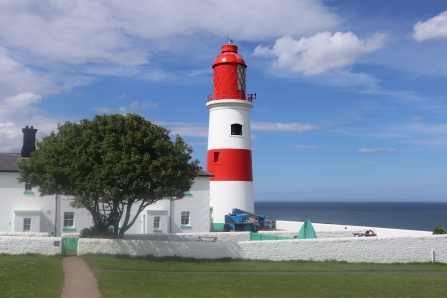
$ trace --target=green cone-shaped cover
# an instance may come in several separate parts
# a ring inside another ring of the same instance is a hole
[[[302,239],[317,238],[316,235],[314,228],[312,224],[308,218],[303,224],[298,234],[298,239]]]

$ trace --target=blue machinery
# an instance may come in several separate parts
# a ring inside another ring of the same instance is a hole
[[[257,215],[247,211],[242,210],[235,208],[233,208],[231,213],[225,216],[224,232],[229,232],[230,230],[239,231],[245,231],[256,232],[260,229],[271,228],[272,222],[268,219],[266,219],[264,215]],[[251,221],[252,218],[255,221]]]

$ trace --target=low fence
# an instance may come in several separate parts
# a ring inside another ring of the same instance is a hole
[[[229,257],[235,259],[272,260],[276,261],[287,260],[305,260],[322,261],[331,260],[353,262],[389,263],[428,262],[438,262],[447,263],[447,235],[428,236],[386,237],[381,238],[377,237],[362,238],[314,239],[288,240],[257,241],[219,242],[176,241],[124,240],[90,239],[80,238],[78,248],[78,255],[91,254],[121,254],[137,256],[153,255],[157,257],[168,256],[175,256],[212,259]]]
[[[23,237],[49,237],[49,233],[31,232],[0,232],[0,236],[6,236]]]
[[[0,254],[13,254],[11,255],[31,253],[46,255],[57,255],[61,254],[61,237],[41,237],[7,236],[0,236]]]

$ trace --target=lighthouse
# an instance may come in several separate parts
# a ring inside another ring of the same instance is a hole
[[[223,229],[225,215],[231,212],[233,208],[254,212],[253,182],[250,123],[250,111],[253,106],[252,101],[254,95],[246,94],[246,70],[247,66],[242,56],[238,54],[238,47],[230,42],[222,46],[222,50],[215,60],[213,66],[213,73],[214,95],[209,97],[206,105],[210,112],[209,121],[207,164],[207,171],[214,175],[210,180],[210,204],[212,208],[212,229],[219,230]]]

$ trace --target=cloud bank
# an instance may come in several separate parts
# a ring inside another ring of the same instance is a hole
[[[436,16],[430,19],[425,22],[420,22],[416,23],[413,27],[413,39],[420,42],[421,41],[438,38],[447,38],[447,11],[445,11]]]
[[[308,132],[314,130],[320,129],[323,127],[308,124],[296,123],[279,123],[257,122],[251,122],[251,129],[254,131],[288,131],[292,132],[303,133]]]
[[[337,32],[333,34],[330,32],[322,32],[308,38],[303,37],[297,40],[290,36],[285,36],[281,38],[277,39],[273,47],[260,45],[255,48],[253,55],[259,57],[274,58],[273,66],[276,68],[282,68],[297,72],[301,72],[306,76],[319,74],[332,69],[341,69],[353,65],[361,55],[378,50],[384,45],[387,39],[387,35],[382,33],[376,33],[372,36],[366,39],[359,39],[356,35],[351,32]]]
[[[357,151],[364,153],[368,153],[385,152],[393,152],[397,150],[395,148],[385,147],[380,147],[378,148],[359,148]]]

